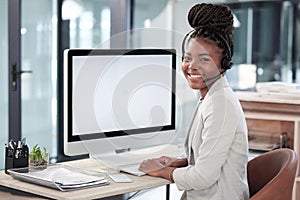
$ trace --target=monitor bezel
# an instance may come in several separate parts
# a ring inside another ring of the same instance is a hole
[[[176,86],[176,49],[68,49],[66,52],[67,62],[66,79],[67,83],[65,89],[67,89],[67,103],[64,105],[68,107],[65,109],[67,122],[65,122],[67,130],[67,143],[78,142],[80,141],[119,137],[131,135],[142,134],[160,131],[166,131],[175,130],[176,117],[176,98],[175,94]],[[172,65],[170,69],[172,69],[172,81],[171,116],[171,124],[169,125],[157,127],[150,127],[128,130],[122,130],[106,132],[91,133],[84,135],[73,135],[72,128],[73,130],[72,118],[73,114],[72,111],[73,111],[72,107],[73,105],[72,100],[73,88],[72,90],[73,82],[73,72],[72,68],[73,64],[73,57],[76,56],[101,56],[101,55],[105,56],[110,55],[168,55],[172,55]]]

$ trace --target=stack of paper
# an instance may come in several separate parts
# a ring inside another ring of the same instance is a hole
[[[89,186],[94,185],[104,184],[107,183],[107,179],[104,178],[106,177],[100,176],[101,177],[95,176],[87,175],[80,172],[72,171],[68,169],[62,167],[60,168],[54,168],[46,170],[33,172],[29,172],[27,175],[32,177],[34,178],[38,178],[53,182],[57,184],[62,188],[64,189],[77,188]]]
[[[44,170],[35,170],[29,169],[27,173],[21,173],[15,170],[9,170],[10,174],[15,178],[41,185],[45,186],[59,189],[63,191],[66,191],[74,189],[79,189],[94,186],[105,185],[109,184],[109,180],[105,174],[100,174],[96,172],[88,170],[80,170],[79,168],[75,168],[68,166],[58,165],[54,165],[56,166],[51,166]]]

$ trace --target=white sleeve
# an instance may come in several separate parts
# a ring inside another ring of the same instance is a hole
[[[190,165],[186,167],[176,169],[173,173],[174,180],[179,190],[200,190],[207,189],[217,182],[220,177],[222,167],[227,159],[229,150],[234,139],[239,119],[237,114],[235,105],[232,104],[230,100],[221,95],[214,95],[213,98],[206,99],[205,105],[203,104],[199,114],[201,114],[202,122],[193,122],[196,123],[203,123],[203,129],[196,132],[193,139],[193,146],[198,148],[194,154],[199,156],[195,159],[195,165]],[[202,143],[197,145],[198,141],[199,144],[202,139]]]

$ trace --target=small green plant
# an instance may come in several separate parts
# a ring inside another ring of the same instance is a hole
[[[30,165],[35,166],[43,165],[47,165],[48,163],[48,154],[45,147],[44,149],[43,147],[43,153],[37,143],[32,149],[32,150],[29,155],[30,163]]]

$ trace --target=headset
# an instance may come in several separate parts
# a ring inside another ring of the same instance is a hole
[[[219,33],[217,31],[213,32],[222,40],[225,45],[225,54],[222,58],[221,65],[222,69],[225,71],[231,68],[233,64],[232,59],[232,55],[230,47],[227,40]],[[185,48],[186,42],[194,32],[196,30],[191,30],[193,31],[188,32],[185,36],[182,43],[182,61],[184,60]]]

